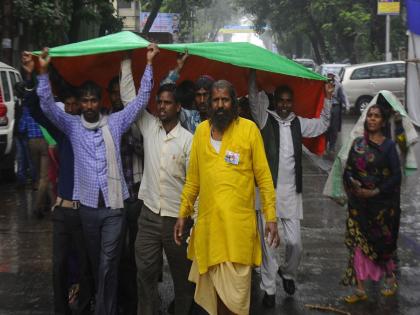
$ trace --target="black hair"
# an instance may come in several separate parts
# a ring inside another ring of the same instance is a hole
[[[119,76],[116,76],[114,77],[109,81],[108,86],[108,91],[111,91],[113,87],[113,86],[118,85],[119,87]]]
[[[70,98],[73,97],[77,98],[77,94],[75,88],[71,86],[69,86],[61,91],[60,92],[59,97],[62,102],[66,101],[65,100]]]
[[[102,91],[100,86],[94,82],[90,80],[88,81],[86,81],[79,87],[78,92],[78,98],[80,98],[87,95],[91,95],[95,96],[100,100],[102,95]]]
[[[207,91],[209,91],[212,89],[212,85],[213,85],[215,81],[211,77],[207,75],[203,75],[198,78],[195,83],[195,91],[197,91],[201,89],[203,89]]]
[[[163,92],[169,92],[173,95],[174,101],[176,101],[175,97],[176,93],[176,84],[172,83],[168,83],[160,86],[156,94],[158,98]]]
[[[275,104],[277,104],[279,99],[282,94],[286,93],[290,95],[293,100],[294,95],[293,91],[289,86],[285,85],[281,85],[276,88],[274,94],[274,98]]]
[[[185,80],[179,84],[176,88],[175,96],[175,100],[176,102],[181,104],[182,107],[188,109],[192,109],[193,107],[194,102],[195,98],[195,83],[189,80]]]

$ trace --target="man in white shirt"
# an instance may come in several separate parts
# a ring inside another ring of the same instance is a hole
[[[331,106],[331,99],[334,87],[328,83],[325,90],[326,97],[320,118],[316,119],[303,118],[295,115],[293,111],[293,91],[287,86],[278,86],[274,94],[275,111],[268,110],[269,100],[265,92],[258,93],[256,85],[256,73],[253,69],[250,74],[249,87],[249,100],[251,112],[254,120],[260,128],[263,137],[266,153],[276,190],[276,206],[277,216],[282,223],[286,247],[284,265],[279,268],[275,257],[275,252],[267,246],[262,237],[263,261],[261,268],[261,287],[265,292],[263,304],[268,307],[274,307],[275,303],[276,282],[275,280],[277,271],[283,280],[283,288],[289,295],[293,295],[295,291],[295,286],[294,282],[302,251],[300,221],[303,217],[302,196],[302,137],[306,138],[319,136],[328,130]],[[260,233],[264,232],[264,223],[261,215],[258,215]]]
[[[159,309],[158,282],[163,262],[163,248],[167,258],[174,284],[175,298],[175,313],[188,315],[193,301],[194,285],[187,280],[191,264],[186,255],[187,247],[186,240],[189,234],[189,229],[184,233],[182,246],[176,246],[173,237],[173,229],[177,219],[180,205],[180,199],[185,180],[192,140],[192,134],[181,126],[178,118],[181,106],[175,99],[176,88],[175,84],[165,84],[160,87],[157,93],[157,110],[158,118],[145,111],[141,114],[136,123],[142,133],[144,142],[144,170],[138,198],[144,201],[138,223],[139,231],[136,241],[136,261],[138,272],[138,296],[139,300],[138,309],[139,314],[150,315],[157,314]],[[192,221],[188,224],[191,228]]]

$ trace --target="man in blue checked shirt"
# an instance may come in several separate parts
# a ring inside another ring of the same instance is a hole
[[[96,303],[95,314],[117,314],[117,290],[121,235],[123,224],[123,215],[124,201],[129,195],[122,171],[120,148],[121,138],[136,118],[137,114],[147,106],[153,84],[153,74],[152,63],[154,58],[159,52],[157,45],[152,44],[148,46],[147,57],[147,63],[139,91],[135,99],[121,111],[107,115],[102,110],[100,86],[91,81],[85,82],[79,89],[78,99],[82,112],[82,116],[72,116],[60,110],[55,104],[52,94],[47,72],[50,61],[49,50],[45,48],[39,58],[40,72],[38,79],[39,84],[37,90],[40,100],[42,110],[48,118],[70,138],[73,148],[75,162],[73,200],[79,200],[81,218],[96,285]]]
[[[35,173],[33,186],[36,190],[35,201],[33,204],[33,211],[37,218],[41,219],[44,215],[43,212],[46,208],[48,189],[48,168],[49,164],[48,151],[48,145],[44,138],[40,128],[31,115],[28,107],[24,104],[21,118],[19,122],[19,128],[18,126],[19,133],[23,134],[28,139],[28,143],[30,155],[29,157],[32,161]]]

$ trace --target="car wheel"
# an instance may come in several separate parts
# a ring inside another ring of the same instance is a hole
[[[368,96],[363,96],[359,98],[356,104],[356,108],[357,112],[359,115],[366,109],[370,102],[373,98],[374,97]]]

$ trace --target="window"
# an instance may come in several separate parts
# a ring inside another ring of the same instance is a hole
[[[11,96],[8,81],[7,76],[5,71],[1,71],[0,78],[1,76],[1,82],[3,89],[3,99],[5,102],[9,102],[11,100]]]
[[[371,72],[371,78],[374,79],[389,78],[393,78],[397,77],[396,69],[395,64],[384,64],[386,65],[373,66]]]
[[[396,63],[397,71],[397,77],[405,77],[406,75],[406,67],[405,63],[398,63],[397,65]]]
[[[120,0],[118,0],[117,4],[118,8],[119,9],[123,8],[123,9],[127,8],[130,9],[131,7],[131,5],[132,1]]]
[[[17,82],[16,76],[15,76],[14,72],[9,72],[9,76],[11,84],[11,88],[14,90],[16,82]]]
[[[352,80],[356,80],[369,79],[370,77],[370,75],[371,67],[364,67],[366,68],[361,68],[354,70],[353,74],[352,74],[350,79]]]

